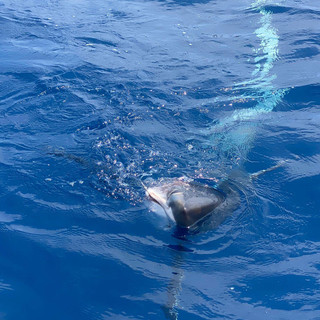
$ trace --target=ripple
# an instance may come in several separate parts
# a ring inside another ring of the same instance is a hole
[[[86,45],[99,44],[109,47],[116,47],[116,44],[111,41],[99,39],[98,38],[84,37],[76,37],[75,39],[82,41],[86,43]]]
[[[258,318],[291,319],[315,318],[318,314],[319,235],[319,140],[318,29],[319,8],[307,2],[276,4],[259,0],[253,3],[193,1],[131,1],[49,2],[44,5],[27,0],[22,3],[6,0],[0,6],[1,41],[0,92],[0,175],[0,215],[2,248],[0,258],[2,306],[0,312],[9,318],[18,318],[25,313],[33,319],[53,318],[102,319],[158,319],[166,315],[172,319],[254,319]],[[241,205],[217,229],[210,218],[194,232],[181,232],[174,226],[168,227],[165,219],[149,211],[141,180],[155,183],[163,178],[187,177],[205,183],[215,183],[231,175],[234,167],[243,172],[256,172],[272,166],[285,159],[285,165],[250,182],[238,179]]]

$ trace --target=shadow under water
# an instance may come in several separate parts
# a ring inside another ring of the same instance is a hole
[[[161,307],[167,319],[172,320],[178,320],[179,296],[182,289],[183,273],[184,255],[193,251],[185,246],[183,242],[188,241],[187,238],[189,233],[188,229],[184,228],[176,227],[173,233],[173,237],[177,239],[177,244],[167,246],[170,248],[171,257],[172,265],[171,263],[172,268],[171,273],[172,277],[167,287],[167,300],[166,304]]]

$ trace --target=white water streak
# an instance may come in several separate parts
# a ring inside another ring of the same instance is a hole
[[[249,95],[247,94],[240,97],[248,99],[249,98],[257,101],[256,107],[251,108],[247,108],[235,110],[230,116],[220,119],[219,122],[210,128],[211,141],[215,141],[214,146],[218,146],[220,150],[235,157],[241,158],[245,157],[253,141],[256,129],[256,121],[260,115],[271,112],[281,100],[286,91],[282,89],[276,90],[273,86],[273,81],[277,78],[276,74],[272,74],[271,72],[275,62],[278,58],[279,37],[276,29],[272,24],[272,13],[264,8],[269,2],[265,0],[257,0],[251,5],[251,10],[257,10],[261,16],[259,23],[260,27],[257,28],[254,33],[260,40],[260,44],[259,48],[254,50],[257,55],[254,60],[255,64],[255,69],[252,74],[253,78],[248,81],[238,83],[234,85],[234,90],[245,88],[252,93]]]

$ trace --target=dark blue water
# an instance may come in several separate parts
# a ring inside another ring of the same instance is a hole
[[[0,6],[0,306],[1,319],[270,319],[320,319],[320,112],[320,33],[319,29],[320,7],[317,1],[226,0],[115,1],[18,1],[2,0]],[[241,192],[241,206],[216,229],[201,227],[197,232],[184,234],[173,226],[169,227],[165,217],[152,212],[140,181],[155,183],[161,178],[186,177],[200,182],[226,178],[234,170],[251,173],[272,166],[283,160],[287,161],[283,166],[256,179]]]

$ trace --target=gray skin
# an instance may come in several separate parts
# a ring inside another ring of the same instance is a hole
[[[201,185],[194,182],[186,182],[182,180],[173,180],[175,181],[153,188],[148,188],[147,192],[150,198],[161,206],[164,210],[168,217],[173,218],[177,225],[181,227],[188,228],[195,226],[208,215],[212,215],[213,228],[222,223],[228,215],[232,213],[240,203],[239,191],[233,185],[231,181],[224,181],[216,189],[207,185]]]
[[[212,218],[209,225],[213,228],[219,226],[240,204],[240,192],[247,197],[247,192],[251,187],[251,181],[266,173],[274,170],[284,165],[288,160],[282,160],[275,165],[252,174],[247,174],[241,170],[235,170],[229,175],[228,179],[222,181],[216,188],[192,182],[187,182],[182,179],[176,179],[169,182],[153,188],[148,188],[144,186],[151,200],[159,204],[164,210],[168,217],[174,219],[178,226],[188,228],[193,227],[203,220],[207,216],[211,214]]]

